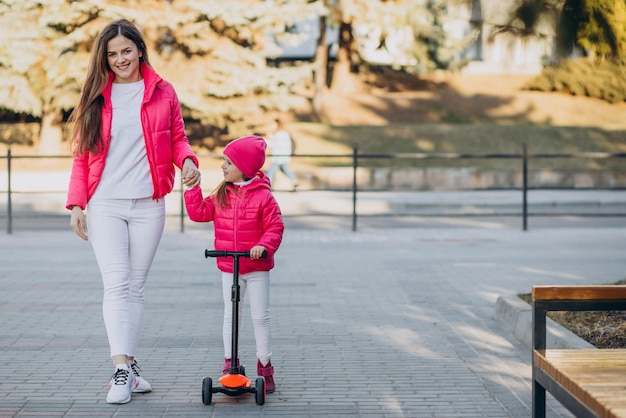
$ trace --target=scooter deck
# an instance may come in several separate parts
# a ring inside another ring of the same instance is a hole
[[[229,396],[237,396],[241,395],[245,393],[256,393],[256,389],[252,387],[241,387],[237,388],[219,387],[215,387],[211,389],[213,393],[221,393],[225,394]]]
[[[234,389],[235,388],[247,387],[251,387],[251,380],[244,375],[240,374],[226,374],[218,379],[221,384],[225,387]]]

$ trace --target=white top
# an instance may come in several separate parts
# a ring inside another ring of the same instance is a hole
[[[131,83],[113,83],[111,97],[113,107],[110,145],[101,179],[93,198],[106,199],[139,199],[153,196],[153,187],[142,127],[140,113],[144,90],[144,80]]]
[[[270,148],[270,153],[272,156],[272,162],[278,164],[286,164],[290,162],[290,157],[292,154],[292,144],[290,134],[285,130],[279,130],[274,133],[268,140],[268,144]]]

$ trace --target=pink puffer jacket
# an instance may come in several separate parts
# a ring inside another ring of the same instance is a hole
[[[145,85],[145,89],[141,112],[141,120],[153,185],[153,199],[160,199],[172,191],[175,177],[174,165],[182,168],[185,158],[191,158],[198,166],[198,161],[186,137],[179,101],[173,86],[158,75],[150,66],[142,62],[141,71]],[[104,152],[94,153],[90,152],[79,156],[75,151],[66,205],[68,209],[72,206],[78,206],[84,209],[96,190],[102,175],[110,142],[112,115],[111,93],[114,74],[110,72],[109,81],[102,94],[104,99],[101,130],[104,140]]]
[[[263,245],[267,251],[267,258],[254,260],[246,258],[240,258],[239,270],[240,274],[244,274],[255,271],[270,271],[274,266],[274,255],[281,243],[284,227],[282,216],[279,206],[271,192],[269,179],[260,171],[255,180],[244,186],[229,184],[228,189],[229,207],[221,208],[215,204],[215,196],[211,195],[203,199],[201,187],[195,187],[186,191],[184,197],[187,211],[191,220],[198,222],[214,222],[214,249],[232,251],[246,251],[257,245]],[[233,273],[233,257],[219,257],[216,263],[221,272]]]

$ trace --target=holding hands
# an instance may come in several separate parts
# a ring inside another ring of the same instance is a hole
[[[182,171],[182,179],[183,183],[186,187],[191,188],[198,186],[201,182],[201,174],[192,159],[188,158],[184,160]]]

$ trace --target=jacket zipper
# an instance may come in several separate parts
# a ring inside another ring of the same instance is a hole
[[[153,184],[154,189],[153,192],[153,199],[160,194],[159,185],[156,178],[156,168],[154,165],[154,161],[156,161],[154,144],[152,142],[152,138],[146,134],[146,126],[150,132],[151,131],[149,117],[145,107],[146,102],[142,100],[141,109],[141,117],[143,134],[144,138],[144,142],[146,147],[146,156],[148,160],[149,164],[151,177]],[[143,122],[145,117],[145,123]]]
[[[236,198],[235,201],[235,205],[233,215],[233,238],[235,245],[234,251],[240,250],[239,247],[238,237],[239,223],[239,209],[240,203],[239,194],[240,190],[234,189],[234,194]],[[239,186],[235,186],[236,189]]]

